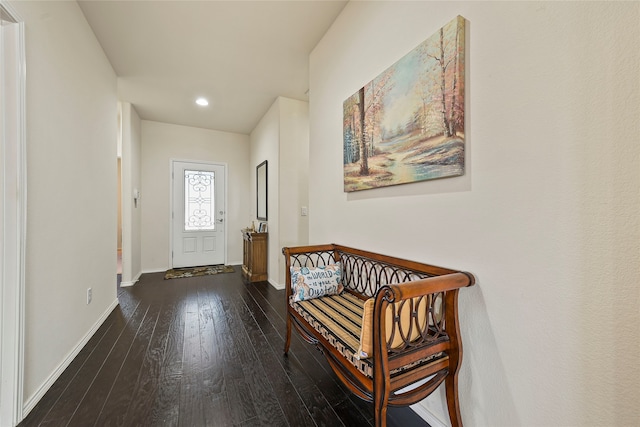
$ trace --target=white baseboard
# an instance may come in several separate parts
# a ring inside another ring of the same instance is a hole
[[[277,290],[281,290],[285,289],[285,285],[283,284],[279,284],[270,279],[268,279],[268,281],[271,285],[272,286]]]
[[[163,273],[167,271],[168,270],[166,267],[165,269],[161,269],[143,270],[140,275],[144,274],[157,273]]]
[[[410,406],[413,411],[423,419],[432,427],[447,427],[447,424],[444,423],[438,418],[430,411],[423,406],[418,403]]]
[[[132,281],[128,282],[122,282],[120,283],[120,287],[130,287],[134,285],[140,278],[140,277],[143,273],[141,272],[137,274],[137,275]]]
[[[35,392],[24,404],[22,416],[25,418],[70,364],[112,312],[118,305],[117,297],[105,311],[80,341]]]

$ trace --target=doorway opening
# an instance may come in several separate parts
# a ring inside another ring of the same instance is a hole
[[[26,212],[26,169],[25,118],[25,70],[24,25],[12,10],[10,5],[0,3],[0,272],[0,357],[0,425],[16,425],[22,418],[25,410],[23,404],[24,352]]]
[[[117,132],[117,250],[116,257],[117,263],[116,282],[118,289],[121,283],[123,270],[122,265],[123,219],[123,211],[122,207],[123,203],[123,191],[122,168],[122,110],[120,102],[118,105],[117,124],[118,127]]]

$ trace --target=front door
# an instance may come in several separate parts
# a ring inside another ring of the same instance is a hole
[[[191,162],[172,161],[172,268],[224,264],[225,260],[225,178],[226,172],[224,164],[215,164]]]

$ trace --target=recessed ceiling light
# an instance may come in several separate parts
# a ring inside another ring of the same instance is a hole
[[[196,100],[196,104],[200,106],[208,106],[209,103],[208,100],[202,97],[201,97]]]

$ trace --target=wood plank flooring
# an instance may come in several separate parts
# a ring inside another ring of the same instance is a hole
[[[288,358],[283,356],[285,324],[284,292],[275,290],[266,282],[247,284],[241,279],[239,266],[235,266],[236,273],[181,279],[163,280],[163,273],[144,274],[135,287],[118,289],[119,305],[19,427],[48,426],[315,426],[372,426],[373,406],[350,394],[335,377],[321,353],[294,334]],[[429,426],[409,408],[389,408],[388,427]]]

